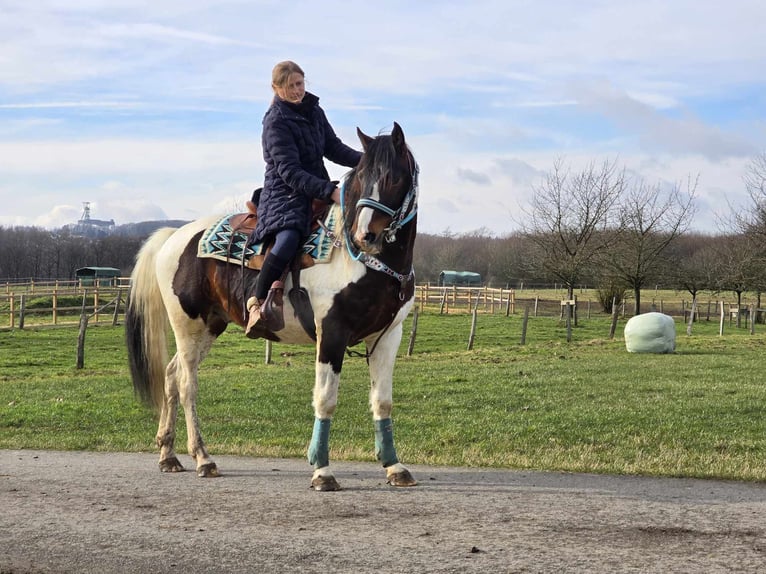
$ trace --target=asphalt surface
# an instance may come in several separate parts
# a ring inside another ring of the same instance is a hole
[[[397,490],[385,484],[384,471],[375,464],[339,462],[333,466],[343,490],[334,493],[310,491],[311,467],[303,460],[215,457],[223,476],[200,480],[193,471],[173,475],[159,473],[156,454],[22,451],[3,451],[0,472],[0,574],[59,573],[293,572],[406,573],[541,572],[618,572],[665,573],[766,572],[766,485],[702,480],[664,479],[410,466],[420,485]],[[181,461],[192,469],[190,458]]]

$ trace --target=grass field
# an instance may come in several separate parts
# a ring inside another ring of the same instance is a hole
[[[413,356],[405,356],[411,323],[408,319],[395,374],[395,430],[400,459],[406,463],[417,463],[668,476],[710,477],[754,481],[766,481],[766,392],[762,376],[766,328],[758,324],[755,335],[728,326],[722,338],[716,321],[695,323],[691,337],[677,322],[677,351],[671,355],[638,355],[625,352],[621,320],[615,340],[609,340],[608,318],[581,320],[568,344],[564,324],[552,318],[530,318],[526,345],[520,346],[521,320],[520,316],[479,315],[473,351],[466,350],[472,316],[425,313],[420,316]],[[153,414],[135,400],[129,377],[122,327],[92,326],[87,333],[85,369],[76,370],[77,328],[0,331],[0,448],[37,448],[115,451],[152,451],[156,423]],[[222,337],[202,367],[199,412],[203,435],[212,454],[304,457],[312,426],[313,348],[275,345],[272,364],[264,365],[264,341],[248,341],[236,327]],[[373,460],[373,429],[367,405],[368,376],[364,359],[346,358],[331,439],[331,459]],[[185,451],[185,428],[181,417],[177,442],[180,452]]]

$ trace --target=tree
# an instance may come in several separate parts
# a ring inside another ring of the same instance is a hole
[[[676,289],[688,291],[694,300],[701,291],[715,289],[717,284],[715,274],[717,261],[716,248],[714,244],[714,238],[698,234],[691,234],[680,236],[673,246],[669,246],[670,258],[673,262],[668,275],[671,279],[671,285]]]
[[[695,200],[697,181],[689,178],[685,192],[681,191],[681,186],[677,184],[668,189],[659,184],[652,186],[637,178],[629,189],[620,206],[620,222],[616,247],[610,254],[608,262],[613,271],[628,287],[632,288],[635,300],[635,314],[641,314],[641,290],[653,276],[659,275],[663,265],[667,262],[664,258],[668,248],[688,227],[696,211]]]
[[[625,186],[625,171],[619,171],[615,163],[607,160],[597,167],[592,163],[579,173],[573,173],[558,159],[541,184],[535,188],[531,206],[525,213],[529,220],[520,224],[526,236],[535,247],[535,260],[538,267],[549,277],[566,285],[569,299],[573,298],[575,286],[592,270],[593,262],[609,248],[615,234],[605,232],[619,222],[613,220],[614,208],[621,196]]]
[[[743,179],[751,202],[750,210],[734,216],[740,231],[757,238],[762,244],[766,244],[766,151],[750,160]]]
[[[759,291],[763,284],[763,273],[764,259],[761,251],[747,234],[738,234],[720,238],[716,245],[715,250],[717,258],[716,267],[716,288],[721,291],[732,291],[737,297],[737,308],[741,308],[742,294],[749,290]],[[739,327],[739,314],[737,321]]]

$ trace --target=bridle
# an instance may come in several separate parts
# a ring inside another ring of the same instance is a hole
[[[408,160],[411,178],[411,185],[400,206],[395,210],[372,198],[362,198],[357,201],[355,208],[368,207],[381,212],[391,217],[391,222],[384,230],[386,243],[393,243],[396,239],[397,232],[405,225],[414,218],[417,212],[418,179],[419,167],[409,153]],[[360,261],[369,268],[386,274],[397,279],[400,283],[399,299],[404,300],[406,288],[410,281],[414,280],[414,268],[410,269],[408,273],[400,273],[392,269],[378,258],[364,252],[357,248],[350,234],[350,225],[345,224],[344,216],[344,242],[350,257],[356,261]],[[340,187],[340,203],[345,212],[345,187],[348,175],[342,179]]]
[[[391,223],[383,230],[385,235],[384,238],[387,243],[393,243],[396,238],[396,233],[416,215],[417,211],[417,203],[418,181],[419,167],[408,153],[408,161],[410,169],[412,184],[401,204],[398,209],[394,210],[385,205],[379,201],[372,198],[361,198],[357,201],[356,206],[357,211],[360,207],[368,207],[381,212],[391,217]],[[343,187],[341,187],[341,194],[343,194]]]

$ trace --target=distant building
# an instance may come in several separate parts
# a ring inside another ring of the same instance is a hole
[[[115,223],[113,219],[109,220],[99,220],[90,218],[90,202],[83,202],[83,213],[79,221],[74,224],[66,225],[62,228],[68,231],[73,235],[94,238],[104,237],[113,233],[115,229]]]
[[[463,271],[444,270],[439,273],[438,286],[450,286],[454,285],[459,286],[482,286],[482,279],[480,274],[475,272]]]
[[[82,286],[112,286],[121,275],[120,269],[109,267],[84,267],[76,270],[75,274],[77,278]]]

